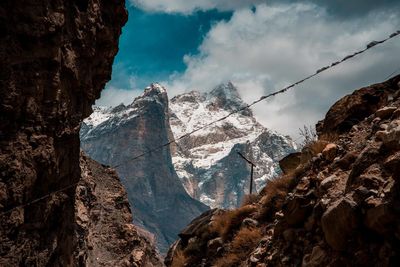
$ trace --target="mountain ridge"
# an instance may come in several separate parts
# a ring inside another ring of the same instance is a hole
[[[238,90],[231,82],[217,86],[209,92],[203,93],[195,91],[173,97],[170,106],[172,131],[176,137],[206,125],[211,121],[230,115],[226,120],[209,126],[205,129],[200,130],[182,140],[178,140],[173,155],[174,166],[190,195],[212,207],[234,208],[238,206],[249,189],[249,182],[250,170],[236,152],[240,151],[257,162],[268,161],[267,166],[260,164],[255,173],[255,188],[260,190],[268,179],[272,179],[280,173],[278,160],[296,150],[296,146],[291,139],[268,129],[261,125],[255,118],[250,108],[238,113],[230,113],[246,106],[239,94]],[[230,183],[232,179],[237,181],[234,184]],[[216,195],[223,196],[216,199]]]
[[[183,187],[172,165],[171,153],[169,147],[145,155],[131,162],[131,159],[154,147],[168,142],[172,136],[171,130],[169,125],[168,98],[165,90],[156,83],[145,89],[143,94],[135,99],[130,105],[106,109],[100,108],[101,115],[95,113],[85,121],[89,123],[82,126],[81,135],[81,147],[89,156],[103,164],[115,166],[118,173],[128,193],[128,198],[133,210],[135,224],[146,229],[156,236],[158,246],[161,252],[165,252],[170,244],[175,240],[180,229],[192,219],[207,209],[208,207],[189,196]]]

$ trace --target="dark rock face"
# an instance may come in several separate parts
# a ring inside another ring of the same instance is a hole
[[[122,186],[115,170],[102,166],[98,163],[82,155],[81,162],[82,179],[77,187],[75,204],[77,225],[76,230],[78,245],[74,254],[75,261],[81,266],[130,266],[159,267],[163,265],[152,243],[146,237],[152,238],[150,234],[132,224],[132,216],[125,189]]]
[[[111,112],[110,118],[92,118],[87,121],[88,125],[81,131],[81,144],[83,149],[93,158],[101,163],[113,166],[120,165],[116,168],[126,188],[133,211],[135,224],[143,227],[155,235],[157,239],[158,246],[161,252],[166,252],[167,248],[177,237],[178,232],[193,219],[209,208],[189,196],[183,187],[176,173],[172,164],[170,148],[168,146],[139,158],[137,156],[148,150],[168,142],[172,136],[169,124],[168,99],[165,89],[155,84],[150,87],[130,105],[120,110]]]
[[[400,105],[400,75],[386,82],[359,90],[337,102],[330,110],[322,124],[327,128],[320,128],[320,139],[316,142],[323,145],[323,153],[313,154],[307,162],[301,162],[294,170],[290,167],[290,172],[267,185],[257,198],[248,205],[213,219],[199,227],[194,222],[191,226],[197,228],[196,236],[186,245],[183,238],[177,241],[170,251],[166,262],[167,266],[182,261],[181,255],[185,255],[184,261],[191,266],[307,266],[311,267],[324,266],[398,266],[400,261],[400,208],[399,178],[400,128],[399,111]],[[223,238],[223,245],[218,249],[219,253],[212,253],[213,247],[201,246],[219,238]],[[238,216],[243,209],[254,210],[245,216],[258,221],[249,228],[244,222],[249,219]],[[262,238],[254,244],[244,237],[261,230]],[[323,138],[333,132],[342,134],[327,144]],[[362,102],[363,106],[361,114],[353,108]]]
[[[0,213],[68,186],[69,190],[56,193],[27,207],[15,209],[0,217],[0,266],[73,266],[73,250],[75,243],[73,231],[74,219],[74,186],[80,179],[79,157],[79,125],[82,119],[91,113],[91,106],[110,77],[113,59],[118,49],[117,44],[121,29],[127,18],[123,0],[59,1],[13,1],[5,0],[0,2],[0,182]]]
[[[347,240],[357,226],[357,216],[356,209],[357,205],[352,199],[344,198],[333,204],[326,210],[321,219],[322,227],[326,241],[331,247],[337,250],[345,250]]]
[[[356,91],[352,94],[344,97],[334,104],[327,113],[325,119],[317,125],[317,130],[319,134],[323,132],[326,133],[343,133],[349,131],[353,125],[357,124],[367,117],[373,114],[381,107],[388,103],[389,97],[396,91],[389,89],[398,85],[393,79],[381,84],[377,84],[360,89]]]

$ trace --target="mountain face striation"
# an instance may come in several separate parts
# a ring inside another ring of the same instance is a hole
[[[132,206],[135,224],[144,228],[155,235],[161,252],[165,252],[169,246],[176,238],[180,230],[194,218],[207,210],[207,206],[189,196],[186,192],[174,169],[171,157],[171,152],[168,146],[138,158],[142,153],[167,142],[173,137],[169,124],[168,99],[165,89],[156,83],[145,89],[143,94],[135,99],[132,104],[127,106],[121,105],[111,109],[95,108],[95,112],[83,123],[81,131],[81,147],[90,157],[101,163],[113,166],[119,166],[116,169],[127,191],[129,200]]]
[[[114,57],[118,50],[118,39],[127,17],[124,0],[107,1],[103,0],[57,0],[51,1],[45,0],[25,1],[1,0],[0,5],[0,214],[0,266],[79,266],[74,257],[74,250],[77,244],[74,232],[75,224],[75,188],[81,177],[80,170],[80,154],[79,127],[82,120],[92,112],[92,105],[111,76],[111,69]]]
[[[284,170],[285,174],[267,183],[258,196],[254,198],[238,209],[228,211],[216,209],[208,211],[197,218],[180,233],[180,238],[171,248],[166,259],[166,266],[214,266],[218,267],[245,266],[267,267],[272,266],[301,266],[308,267],[331,266],[399,266],[400,256],[400,75],[385,82],[360,89],[336,102],[317,126],[318,140],[308,143],[298,155],[285,158]]]
[[[190,195],[211,207],[228,208],[234,208],[240,205],[245,194],[249,194],[250,176],[250,165],[240,157],[237,152],[241,152],[257,166],[254,173],[254,188],[258,191],[262,189],[267,181],[277,176],[280,172],[278,161],[288,154],[295,151],[296,146],[290,138],[269,130],[256,121],[250,109],[246,109],[240,113],[234,114],[227,119],[201,130],[186,138],[179,140],[173,152],[173,159],[174,166],[186,189]],[[238,91],[231,82],[217,87],[209,93],[202,93],[195,91],[177,96],[172,99],[170,104],[171,114],[170,122],[173,134],[177,138],[216,119],[221,118],[246,105],[240,97]]]

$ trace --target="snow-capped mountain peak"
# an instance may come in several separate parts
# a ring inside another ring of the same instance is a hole
[[[263,127],[255,118],[250,110],[232,114],[231,112],[246,105],[240,96],[236,87],[231,83],[216,86],[211,92],[205,93],[194,91],[176,96],[169,101],[166,89],[158,84],[153,84],[146,88],[143,94],[135,99],[133,103],[127,106],[121,105],[114,108],[94,107],[94,113],[83,124],[81,134],[82,139],[89,140],[98,136],[112,133],[118,128],[139,118],[145,109],[153,115],[168,113],[166,124],[169,124],[175,139],[206,125],[215,120],[231,114],[228,118],[196,132],[186,138],[180,139],[172,148],[172,159],[174,167],[187,192],[193,197],[212,207],[221,207],[228,208],[238,206],[244,194],[248,192],[249,167],[237,154],[236,149],[254,160],[258,167],[255,172],[255,188],[259,190],[264,186],[267,180],[276,176],[279,172],[278,160],[296,149],[291,139]]]
[[[253,117],[251,110],[245,111],[233,114],[225,120],[207,127],[178,142],[173,158],[174,166],[186,189],[189,194],[212,207],[221,207],[228,208],[237,206],[248,189],[248,179],[249,173],[248,166],[238,157],[236,150],[246,153],[261,167],[256,170],[255,183],[256,187],[259,191],[265,184],[267,180],[272,178],[279,173],[278,160],[295,149],[294,143],[288,138],[264,127]],[[204,94],[194,91],[172,98],[170,106],[170,121],[172,132],[176,138],[205,125],[214,120],[221,118],[246,105],[240,97],[237,88],[231,83],[218,86],[210,92]]]
[[[238,89],[230,82],[222,84],[216,87],[210,92],[204,95],[208,101],[209,108],[214,110],[223,109],[229,111],[233,111],[241,108],[245,106],[245,104],[240,96]],[[253,116],[250,110],[241,113],[244,115]]]

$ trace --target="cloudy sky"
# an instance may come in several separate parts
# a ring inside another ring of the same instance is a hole
[[[277,0],[273,1],[249,0],[126,0],[129,7],[129,20],[120,39],[120,51],[115,60],[112,78],[97,105],[116,105],[122,102],[128,104],[150,83],[159,82],[166,87],[171,97],[182,92],[194,90],[207,91],[221,83],[231,81],[236,85],[245,101],[249,102],[298,80],[322,67],[364,47],[372,40],[379,40],[400,29],[400,0],[311,0],[305,1]],[[287,93],[261,103],[254,107],[256,118],[266,126],[286,134],[297,136],[299,128],[305,125],[312,125],[322,118],[330,106],[342,96],[360,87],[382,81],[394,72],[400,73],[400,38],[396,38],[383,45],[370,50],[365,54],[333,69]]]

